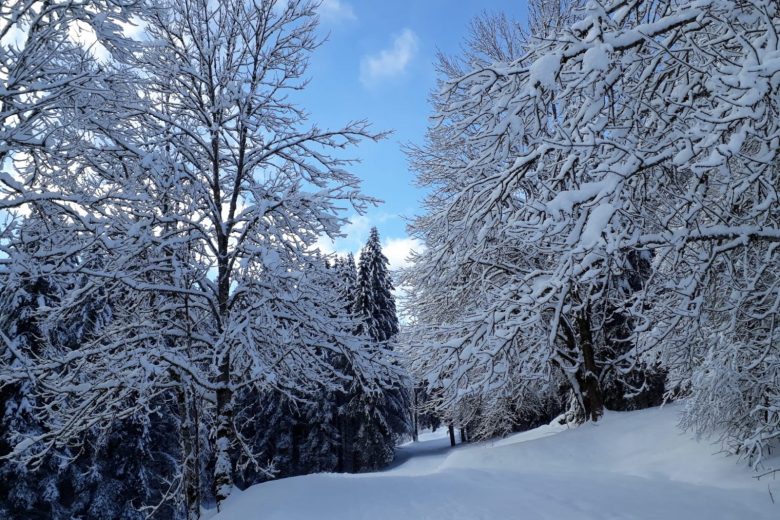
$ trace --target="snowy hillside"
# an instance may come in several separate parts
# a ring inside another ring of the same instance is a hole
[[[756,520],[780,518],[780,504],[773,504],[768,487],[779,497],[780,482],[759,480],[735,458],[718,454],[718,446],[696,441],[676,428],[679,404],[666,407],[626,413],[608,413],[601,422],[570,430],[557,426],[546,426],[498,441],[449,449],[444,429],[421,438],[421,442],[400,447],[397,464],[387,471],[360,475],[320,474],[290,478],[258,485],[231,497],[215,520],[317,520],[340,519],[403,520],[504,519],[597,520],[616,519]]]

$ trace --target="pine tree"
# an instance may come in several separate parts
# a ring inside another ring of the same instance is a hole
[[[348,383],[334,395],[335,404],[337,412],[335,419],[339,435],[338,459],[337,468],[339,472],[355,472],[354,457],[354,446],[356,430],[356,423],[350,404],[357,398],[358,392],[357,386],[353,383]],[[342,308],[347,315],[352,316],[357,303],[357,274],[354,257],[351,253],[346,257],[336,259],[335,269],[340,283],[339,294],[342,300]],[[351,367],[348,359],[342,356],[333,364],[349,376],[354,375],[354,371]]]
[[[349,253],[346,258],[339,258],[336,265],[336,269],[339,274],[339,278],[341,282],[341,295],[343,299],[345,307],[345,311],[349,314],[353,314],[357,301],[357,272],[355,260],[353,254]]]
[[[368,336],[374,341],[380,343],[389,343],[399,331],[398,317],[396,311],[395,299],[392,292],[394,288],[388,269],[388,261],[382,252],[378,232],[375,227],[371,229],[369,238],[361,253],[358,275],[356,305],[356,313],[361,319],[360,331]]]
[[[10,519],[35,518],[96,520],[106,518],[138,520],[148,517],[147,507],[154,507],[160,518],[179,518],[179,504],[164,495],[171,477],[176,474],[178,449],[175,434],[179,422],[166,397],[159,397],[151,408],[128,417],[117,419],[106,432],[93,427],[86,431],[80,447],[61,443],[38,452],[37,462],[30,465],[14,461],[0,463],[0,517]],[[13,347],[0,351],[0,355],[12,359],[18,351],[35,357],[52,350],[64,353],[73,352],[91,343],[112,320],[122,299],[117,295],[96,294],[85,298],[82,294],[85,282],[81,275],[59,276],[47,275],[51,262],[37,260],[35,254],[45,247],[57,224],[42,205],[24,220],[14,232],[16,239],[12,246],[18,255],[26,255],[25,269],[5,278],[0,291],[0,330],[4,331]],[[0,389],[0,457],[7,455],[19,440],[39,434],[43,429],[39,411],[51,405],[50,400],[33,392],[34,382],[22,380]],[[62,301],[76,298],[80,301],[79,307],[53,321],[47,318]]]
[[[354,432],[354,443],[351,460],[355,472],[379,468],[392,461],[395,443],[400,436],[411,432],[411,403],[408,380],[405,376],[396,386],[387,387],[376,393],[361,392],[353,395],[349,402],[348,409],[356,424]],[[357,332],[365,337],[369,344],[366,348],[375,348],[387,355],[391,355],[394,347],[394,340],[399,330],[399,325],[393,293],[394,288],[388,268],[388,261],[382,252],[378,231],[372,227],[368,241],[362,250],[357,275],[354,314],[358,321]]]

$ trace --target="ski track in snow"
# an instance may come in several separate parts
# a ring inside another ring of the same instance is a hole
[[[718,445],[705,441],[698,442],[676,428],[679,404],[661,408],[625,413],[609,412],[601,422],[571,429],[553,424],[495,441],[450,448],[445,429],[422,435],[419,442],[399,447],[396,462],[386,471],[358,475],[318,474],[277,480],[255,486],[230,498],[215,520],[479,520],[515,519],[552,520],[673,520],[759,520],[780,518],[780,504],[773,504],[767,486],[779,497],[780,481],[757,479],[741,460],[721,454]]]

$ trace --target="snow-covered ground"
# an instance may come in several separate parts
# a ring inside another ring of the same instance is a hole
[[[424,435],[419,442],[399,447],[397,462],[387,471],[360,475],[320,474],[283,479],[258,485],[231,497],[215,520],[481,520],[513,519],[546,520],[672,519],[703,520],[780,519],[780,503],[773,504],[769,489],[780,498],[780,480],[755,480],[755,474],[735,458],[718,453],[718,446],[705,441],[699,442],[676,428],[678,405],[629,413],[608,413],[603,421],[573,429],[557,426],[546,426],[497,441],[451,448],[444,430]]]

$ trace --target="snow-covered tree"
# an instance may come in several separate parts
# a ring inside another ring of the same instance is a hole
[[[367,335],[375,342],[384,343],[393,339],[399,331],[398,319],[396,311],[395,299],[393,293],[394,287],[389,273],[388,262],[382,251],[377,229],[373,227],[371,231],[367,242],[361,252],[358,269],[355,311],[360,321],[360,332]]]
[[[356,471],[380,467],[392,460],[394,447],[400,436],[411,432],[411,404],[410,383],[407,377],[400,377],[393,388],[386,388],[378,393],[367,393],[359,392],[351,398],[349,408],[357,429],[354,442],[353,464]],[[376,349],[390,359],[395,359],[399,375],[404,373],[394,352],[399,326],[393,292],[394,288],[389,271],[388,262],[382,251],[378,231],[372,227],[367,242],[361,251],[356,280],[354,313],[358,324],[358,333],[363,335],[369,343],[366,349]]]
[[[94,91],[97,76],[106,76],[96,69],[90,51],[72,35],[77,31],[89,32],[95,39],[94,44],[118,56],[126,54],[132,44],[123,34],[123,24],[129,23],[142,2],[138,1],[115,2],[111,0],[87,0],[76,2],[61,0],[4,1],[0,8],[0,164],[3,199],[2,208],[16,208],[22,201],[22,185],[7,172],[9,161],[29,148],[50,148],[63,145],[58,131],[72,122],[73,111],[66,116],[62,109],[72,101],[74,94]],[[56,193],[40,191],[36,198],[58,198]]]
[[[25,458],[0,463],[0,510],[5,518],[38,518],[67,519],[75,517],[87,519],[113,518],[142,519],[148,515],[143,508],[154,508],[171,518],[178,518],[179,502],[173,497],[165,497],[169,478],[177,472],[178,445],[175,434],[179,419],[164,399],[157,399],[152,410],[140,408],[134,416],[116,419],[109,428],[87,427],[78,443],[62,437],[55,443],[33,446],[34,464],[28,464]],[[42,266],[35,255],[50,249],[54,222],[48,219],[43,207],[26,216],[16,231],[17,235],[11,247],[17,249],[11,258],[25,257],[25,270],[17,270],[4,278],[0,293],[0,310],[2,329],[18,356],[8,348],[2,352],[3,361],[19,371],[26,370],[24,359],[56,359],[77,354],[102,335],[116,315],[123,315],[117,306],[121,300],[118,295],[82,294],[88,279],[82,275],[61,276],[48,275],[45,257]],[[36,387],[51,384],[50,380],[31,377],[1,386],[0,393],[0,408],[3,412],[0,430],[0,456],[6,457],[19,443],[46,433],[50,416],[45,410],[62,402],[51,398],[56,389],[43,390]],[[78,311],[50,319],[50,314],[69,298],[79,300]],[[67,398],[79,406],[77,395],[72,394]],[[67,417],[72,422],[79,417]]]
[[[410,280],[422,324],[436,324],[426,339],[435,346],[427,367],[456,396],[492,392],[513,382],[551,382],[553,369],[566,375],[588,417],[597,418],[602,403],[596,356],[604,314],[618,309],[633,320],[635,345],[611,363],[653,363],[660,355],[670,373],[670,383],[691,394],[689,424],[711,431],[715,424],[725,425],[735,448],[758,456],[777,435],[777,408],[771,389],[776,373],[773,277],[778,229],[774,205],[777,178],[778,120],[777,48],[778,10],[776,2],[641,0],[606,3],[595,1],[574,12],[575,18],[544,38],[530,39],[523,52],[510,59],[471,61],[461,74],[448,75],[435,99],[438,120],[427,145],[412,156],[423,183],[432,187],[426,211],[412,226],[429,250],[418,259]],[[627,296],[614,281],[632,268],[631,255],[650,255],[653,269],[642,290]]]
[[[82,293],[52,309],[52,318],[74,312],[82,298],[98,292],[123,294],[122,311],[96,340],[75,353],[38,358],[15,348],[13,338],[5,343],[14,358],[1,368],[4,384],[31,378],[48,383],[35,388],[57,402],[43,414],[43,432],[16,445],[10,456],[22,456],[35,444],[53,445],[97,425],[107,431],[112,424],[148,406],[173,387],[191,395],[214,408],[200,418],[213,420],[213,455],[215,498],[219,504],[231,492],[237,452],[243,448],[233,414],[237,389],[295,388],[297,395],[311,395],[344,382],[344,372],[333,365],[334,354],[344,353],[354,377],[350,381],[369,392],[393,380],[394,365],[372,356],[353,333],[353,323],[320,285],[325,266],[311,259],[314,243],[320,235],[336,236],[343,221],[339,209],[346,203],[360,209],[371,200],[357,193],[358,180],[344,169],[351,163],[333,154],[364,139],[381,138],[360,121],[332,131],[306,125],[306,113],[290,101],[290,95],[304,87],[307,57],[317,45],[315,3],[306,2],[188,0],[158,4],[144,14],[148,45],[138,46],[126,61],[101,65],[123,79],[119,83],[93,73],[94,89],[87,97],[71,91],[62,113],[71,118],[61,140],[42,150],[27,147],[24,162],[14,166],[22,180],[13,182],[4,199],[5,206],[34,203],[42,192],[56,192],[51,211],[65,224],[54,230],[50,248],[37,253],[48,260],[52,277],[79,273],[88,279]],[[18,254],[4,263],[11,271],[23,261]]]
[[[470,74],[469,67],[512,63],[522,59],[535,40],[521,27],[502,16],[483,16],[472,23],[472,36],[463,61],[442,56],[439,67],[442,94],[432,99],[441,119],[429,130],[425,146],[408,150],[420,184],[433,188],[423,204],[427,212],[412,223],[411,230],[426,245],[425,252],[414,255],[414,265],[404,273],[404,285],[410,288],[405,307],[411,315],[407,335],[417,377],[427,383],[435,400],[431,402],[451,421],[465,425],[480,416],[480,436],[507,430],[514,421],[513,403],[533,403],[527,396],[556,395],[562,370],[576,371],[581,363],[571,366],[550,361],[550,351],[533,343],[547,343],[544,321],[532,319],[524,323],[514,322],[499,331],[500,323],[521,319],[514,291],[522,282],[523,273],[539,271],[548,261],[539,242],[522,242],[510,234],[525,196],[521,187],[493,186],[499,171],[523,150],[522,142],[490,133],[485,125],[502,124],[492,112],[500,93],[473,99],[468,89],[450,91],[450,83]],[[572,15],[555,5],[558,21],[542,16],[539,22],[564,27]],[[552,2],[535,2],[537,11],[553,12]],[[552,339],[563,350],[572,350],[556,337]],[[543,38],[546,30],[538,25],[533,32]]]
[[[345,330],[340,333],[327,312],[336,302],[324,300],[316,283],[311,283],[320,264],[307,262],[308,251],[321,234],[335,236],[342,221],[338,214],[338,202],[346,199],[363,204],[356,191],[357,179],[342,169],[346,162],[329,155],[329,149],[347,146],[363,138],[374,138],[362,121],[332,132],[304,127],[305,113],[287,100],[289,93],[302,87],[307,55],[316,47],[314,3],[300,1],[284,3],[272,2],[233,1],[214,4],[197,0],[173,3],[150,20],[150,37],[158,43],[140,66],[149,74],[150,115],[167,131],[182,182],[191,186],[180,205],[184,212],[173,215],[183,229],[194,229],[193,237],[214,260],[215,284],[200,286],[198,299],[212,308],[213,337],[205,346],[217,366],[208,377],[216,392],[215,465],[216,501],[226,498],[232,487],[233,460],[230,454],[235,441],[233,421],[233,387],[245,378],[314,390],[318,383],[333,376],[326,354],[355,342]]]

